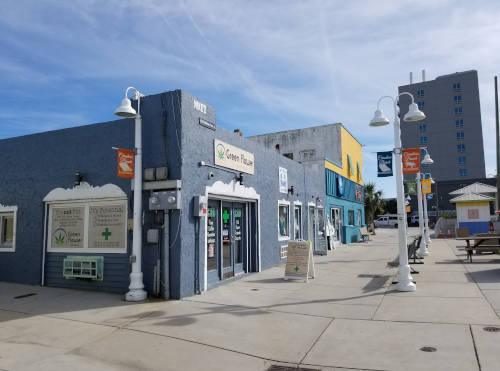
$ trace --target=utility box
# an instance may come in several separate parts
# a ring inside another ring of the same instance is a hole
[[[206,196],[202,196],[200,195],[198,196],[194,196],[193,201],[193,215],[196,217],[203,217],[207,215],[208,204],[208,200]]]
[[[176,190],[171,191],[153,192],[149,199],[149,210],[166,210],[181,209],[181,196],[180,191]]]

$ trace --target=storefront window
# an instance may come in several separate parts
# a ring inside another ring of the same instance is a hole
[[[355,225],[354,222],[354,210],[348,210],[348,224],[351,225]]]
[[[359,226],[361,226],[362,222],[362,215],[361,210],[358,209],[357,212],[357,219],[356,224]]]
[[[302,206],[300,205],[295,205],[294,208],[294,238],[295,240],[302,239]]]
[[[289,215],[289,211],[290,207],[289,204],[281,204],[281,202],[278,206],[278,215],[279,239],[282,240],[289,239],[290,237]]]

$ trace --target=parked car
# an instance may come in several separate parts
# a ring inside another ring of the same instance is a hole
[[[398,219],[397,215],[393,214],[385,214],[387,215],[382,215],[380,216],[374,221],[375,227],[388,227],[397,228],[398,226]]]

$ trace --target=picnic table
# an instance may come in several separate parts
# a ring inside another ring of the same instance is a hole
[[[479,251],[483,251],[498,252],[500,249],[500,235],[496,234],[492,235],[482,234],[484,235],[476,235],[465,237],[457,237],[456,240],[465,241],[467,246],[465,248],[467,252],[468,256],[469,262],[472,263],[472,257],[474,249],[478,253]],[[483,244],[486,242],[488,244]],[[492,244],[489,243],[492,242]]]

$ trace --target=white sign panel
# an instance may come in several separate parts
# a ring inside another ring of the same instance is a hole
[[[217,165],[249,174],[254,174],[254,155],[251,153],[239,148],[226,143],[216,139],[214,141],[214,155],[215,159],[214,161],[215,165]]]
[[[65,207],[63,208],[51,208],[51,248],[82,248],[84,241],[84,223],[85,207]]]
[[[314,263],[312,253],[311,243],[308,241],[298,240],[294,240],[288,242],[287,260],[285,268],[285,280],[290,279],[304,279],[306,282],[309,277],[314,278],[315,274]]]
[[[288,184],[287,169],[285,168],[279,167],[279,192],[287,194],[288,192]]]
[[[122,248],[126,246],[125,242],[126,234],[126,208],[124,204],[118,204],[114,205],[97,205],[89,207],[89,222],[88,235],[89,239],[88,246],[90,248]]]

